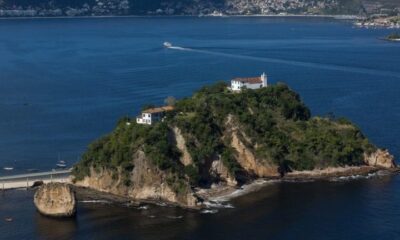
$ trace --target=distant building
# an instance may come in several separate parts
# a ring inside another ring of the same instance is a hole
[[[163,106],[165,107],[152,108],[142,111],[141,116],[139,116],[136,118],[136,122],[139,124],[144,124],[151,125],[156,122],[162,121],[165,116],[165,113],[174,109],[174,107],[170,106]]]
[[[239,91],[244,88],[251,89],[257,89],[269,86],[268,85],[267,76],[264,72],[260,77],[244,78],[236,78],[231,80],[231,85],[230,89],[233,91]]]

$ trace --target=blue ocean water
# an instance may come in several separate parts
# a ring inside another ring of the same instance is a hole
[[[365,29],[353,28],[350,22],[321,18],[131,18],[48,19],[0,20],[0,167],[15,166],[13,173],[20,173],[32,168],[46,170],[54,168],[59,155],[70,165],[77,161],[89,142],[112,130],[119,117],[137,115],[141,105],[148,103],[161,104],[167,96],[185,97],[205,84],[240,76],[254,76],[267,72],[271,83],[284,82],[299,93],[314,115],[324,115],[332,111],[337,116],[346,116],[356,123],[377,146],[388,148],[396,157],[400,157],[400,44],[378,40],[392,31],[381,29]],[[222,209],[216,214],[209,215],[173,208],[150,207],[150,210],[127,209],[110,205],[80,204],[78,218],[62,221],[44,218],[36,213],[32,203],[32,191],[10,191],[0,197],[0,239],[107,239],[113,237],[117,239],[244,239],[400,239],[397,223],[400,219],[400,178],[396,176],[352,181],[344,183],[292,183],[278,184],[233,201],[234,209]],[[166,40],[184,49],[166,49],[161,45]],[[7,216],[13,216],[15,221],[7,224],[1,220]],[[1,169],[0,175],[11,174]]]

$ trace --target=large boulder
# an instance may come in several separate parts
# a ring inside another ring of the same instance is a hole
[[[70,185],[63,183],[49,183],[43,185],[39,187],[34,196],[34,203],[39,212],[44,215],[54,217],[70,217],[75,215],[76,211],[76,201],[75,194]]]
[[[388,150],[378,149],[378,150],[370,154],[365,154],[364,156],[364,160],[367,165],[372,166],[386,168],[392,168],[396,167],[394,156],[390,154]]]

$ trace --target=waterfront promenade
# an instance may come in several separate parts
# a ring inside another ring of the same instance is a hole
[[[6,176],[0,177],[0,190],[3,190],[19,188],[28,188],[32,186],[35,182],[39,181],[43,181],[43,183],[56,182],[71,182],[70,174],[72,169],[67,170],[51,171],[45,172],[41,172],[26,174],[22,174]]]

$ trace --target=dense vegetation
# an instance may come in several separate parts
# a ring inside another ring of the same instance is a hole
[[[129,173],[134,167],[132,163],[133,154],[138,150],[144,151],[146,155],[159,169],[169,172],[171,177],[170,182],[175,183],[188,179],[192,185],[204,184],[208,181],[208,168],[210,161],[219,157],[232,174],[236,175],[241,169],[236,158],[236,152],[231,146],[228,132],[235,126],[242,135],[242,140],[261,162],[278,166],[285,171],[296,170],[309,170],[334,166],[359,165],[363,163],[363,153],[375,151],[375,147],[366,139],[357,127],[344,118],[339,119],[312,117],[310,111],[301,100],[298,94],[289,89],[287,85],[280,84],[257,90],[244,90],[240,93],[233,93],[227,90],[225,83],[221,82],[214,85],[203,88],[190,97],[177,101],[175,105],[175,111],[169,112],[164,122],[157,123],[152,126],[139,125],[127,118],[121,119],[113,132],[91,144],[79,163],[74,169],[74,174],[79,179],[89,174],[89,167],[114,169],[120,171],[126,177],[126,184],[129,184]],[[178,161],[181,154],[171,139],[171,129],[176,126],[180,129],[186,141],[186,145],[194,163],[185,167]],[[233,120],[228,123],[227,119]]]
[[[186,113],[182,116],[179,116],[174,120],[181,129],[187,133],[188,138],[196,138],[191,140],[188,146],[196,162],[211,156],[217,152],[228,159],[232,159],[228,145],[221,140],[225,129],[224,123],[229,115],[234,116],[244,133],[249,138],[248,147],[252,148],[259,158],[280,165],[286,169],[309,170],[318,167],[357,165],[362,163],[363,151],[371,152],[374,148],[362,134],[358,128],[345,119],[334,120],[321,118],[311,118],[310,110],[301,102],[299,95],[292,91],[284,83],[254,91],[250,90],[244,91],[240,94],[233,94],[227,91],[224,83],[220,83],[211,87],[204,88],[190,98],[179,101],[177,105],[177,111]],[[234,172],[237,166],[229,164]]]

